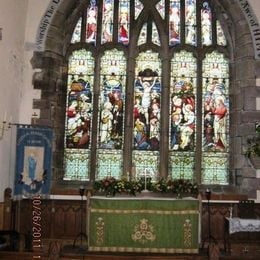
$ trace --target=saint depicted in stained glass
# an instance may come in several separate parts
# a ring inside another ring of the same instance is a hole
[[[212,44],[212,15],[210,7],[208,2],[204,2],[203,5],[203,7],[201,11],[201,21],[202,39],[202,44],[208,46]]]
[[[225,95],[225,85],[216,78],[209,82],[206,83],[206,91],[204,99],[204,145],[205,149],[215,151],[225,151],[227,144],[227,139],[226,135],[227,127],[226,123],[227,119],[228,107],[227,101]]]
[[[93,0],[90,2],[90,6],[88,8],[87,13],[86,30],[86,42],[90,43],[94,43],[96,42],[97,24],[97,9],[96,2],[97,1]]]
[[[113,31],[113,17],[114,5],[114,1],[112,0],[104,0],[103,7],[103,11],[102,30],[102,43],[110,42],[112,41]]]
[[[130,13],[129,5],[129,1],[127,0],[123,0],[119,2],[119,24],[118,35],[119,33],[118,41],[123,43],[124,44],[128,44],[129,42],[129,16],[130,18],[129,11]]]
[[[169,44],[171,45],[175,45],[180,43],[180,1],[178,0],[176,1],[172,1],[170,2],[169,17]]]
[[[193,150],[194,144],[195,122],[195,97],[193,91],[193,87],[192,83],[184,80],[181,80],[175,84],[174,88],[174,92],[172,93],[171,104],[171,149],[176,150]]]
[[[159,150],[159,144],[160,122],[160,97],[161,87],[160,83],[158,79],[158,73],[149,69],[145,69],[144,71],[139,72],[138,78],[136,79],[135,86],[135,93],[134,116],[134,145],[135,149],[140,150]]]
[[[75,77],[72,74],[70,88],[68,95],[67,120],[66,145],[67,148],[88,148],[90,139],[90,131],[92,111],[92,94],[90,88],[90,83],[84,79],[83,73],[77,76],[79,77]]]
[[[187,44],[196,45],[196,0],[186,0],[185,3],[185,22],[186,32],[185,36],[186,36],[185,40]]]

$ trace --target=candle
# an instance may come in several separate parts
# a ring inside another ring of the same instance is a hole
[[[4,113],[4,117],[3,122],[6,122],[7,114],[6,110]]]

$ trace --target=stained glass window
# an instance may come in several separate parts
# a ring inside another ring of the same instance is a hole
[[[98,12],[97,5],[95,0],[91,0],[90,3],[90,4],[87,9],[86,29],[86,42],[89,43],[96,43],[97,25],[97,20]]]
[[[216,24],[217,36],[217,44],[222,46],[226,46],[227,44],[227,42],[222,28],[219,21],[217,20]]]
[[[102,43],[110,42],[112,41],[113,33],[113,27],[114,9],[114,0],[104,0],[103,4],[103,8],[102,25]]]
[[[160,40],[157,28],[155,24],[156,23],[152,23],[152,42],[157,45],[160,46]]]
[[[227,185],[229,178],[229,120],[229,85],[228,36],[221,26],[221,16],[216,15],[215,1],[205,0],[163,0],[153,1],[105,0],[101,1],[89,0],[87,5],[83,5],[81,15],[73,31],[69,48],[66,114],[64,146],[64,180],[86,180],[101,179],[107,176],[141,178],[145,175],[154,180],[160,176],[193,180],[208,185]]]
[[[196,45],[196,29],[197,25],[196,16],[196,0],[185,0],[185,40],[186,44]]]
[[[65,171],[66,173],[64,179],[89,179],[88,163],[90,150],[90,142],[91,138],[93,101],[92,97],[93,93],[93,82],[94,78],[93,74],[94,70],[94,61],[90,52],[83,50],[79,50],[73,52],[69,59],[67,94],[66,124],[65,139]]]
[[[212,16],[211,9],[208,2],[205,1],[203,4],[203,7],[201,11],[201,21],[202,39],[202,44],[208,46],[212,44]]]
[[[130,9],[130,5],[129,0],[122,0],[120,1],[119,2],[119,24],[118,37],[118,41],[123,43],[124,44],[128,44],[129,42],[129,27]]]
[[[143,171],[146,164],[145,160],[147,153],[144,151],[159,151],[160,143],[160,119],[161,115],[160,111],[161,97],[161,62],[157,54],[150,51],[140,54],[137,59],[136,72],[136,77],[134,89],[134,102],[133,115],[134,121],[133,138],[134,150],[142,151],[142,153],[134,153],[135,155],[142,154],[141,158],[137,159],[133,161],[136,168],[136,173]],[[153,154],[158,161],[158,153],[149,153],[148,154]],[[155,168],[153,169],[156,173],[159,170]]]
[[[74,30],[73,35],[72,33],[71,43],[75,43],[80,42],[81,36],[82,20],[82,18],[80,18],[77,23]]]
[[[180,7],[180,0],[176,0],[178,1],[170,1],[169,16],[169,44],[171,45],[175,45],[180,43],[180,14],[181,16]]]
[[[114,49],[110,51],[106,51],[101,60],[101,67],[100,80],[101,84],[99,106],[99,132],[98,143],[99,147],[98,152],[98,176],[102,176],[112,168],[111,175],[116,176],[120,175],[122,171],[121,167],[122,163],[123,133],[125,88],[126,74],[125,76],[126,66],[126,62],[123,53]],[[114,165],[115,157],[117,162],[117,166]]]
[[[145,23],[142,27],[138,40],[138,45],[142,45],[142,44],[146,43],[147,39],[147,23]]]
[[[156,8],[160,14],[163,19],[165,18],[165,0],[160,0],[156,6]]]
[[[207,55],[203,62],[203,126],[204,124],[203,133],[202,181],[204,184],[228,184],[228,168],[229,134],[229,99],[228,94],[229,78],[228,61],[222,56],[224,55],[214,52]]]
[[[195,140],[196,126],[196,84],[197,72],[196,60],[191,53],[184,51],[176,54],[172,60],[171,73],[171,81],[170,112],[170,137],[169,141],[170,145],[170,170],[173,178],[185,178],[192,179],[192,171],[194,163]]]
[[[144,6],[143,5],[139,0],[135,0],[135,19],[137,19],[143,9]]]

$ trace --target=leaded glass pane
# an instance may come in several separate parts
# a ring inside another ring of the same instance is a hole
[[[156,26],[155,23],[152,23],[152,42],[157,45],[160,46],[160,40],[158,31]]]
[[[191,53],[185,51],[176,54],[172,60],[171,75],[171,89],[170,112],[171,110],[170,121],[171,124],[170,129],[170,150],[179,151],[193,151],[195,143],[195,123],[196,119],[195,112],[196,104],[195,106],[196,84],[196,60]]]
[[[122,151],[99,150],[97,157],[97,170],[96,179],[102,179],[106,177],[113,177],[119,180],[122,174],[122,164],[123,160]]]
[[[152,152],[146,151],[145,153],[140,151],[133,151],[133,160],[132,177],[137,179],[145,177],[145,176],[151,178],[152,180],[156,180],[158,176],[159,155],[159,152]]]
[[[202,170],[203,176],[202,183],[210,181],[211,183],[220,184],[227,183],[229,179],[223,179],[228,176],[228,155],[227,153],[229,149],[229,99],[228,92],[229,80],[228,78],[229,74],[228,64],[223,55],[216,52],[208,54],[203,62],[203,159],[204,167]],[[222,175],[218,178],[212,173],[210,174],[208,168],[212,168],[213,166],[217,168],[211,171]],[[223,161],[222,165],[215,163],[215,158],[222,157]],[[206,160],[210,155],[210,165],[208,165],[208,161]],[[221,183],[217,181],[221,178]]]
[[[89,171],[90,151],[90,150],[67,149],[66,150],[65,148],[64,160],[64,164],[65,174],[63,179],[66,180],[78,180],[85,181],[89,180],[90,173]]]
[[[197,28],[196,19],[196,0],[185,0],[185,40],[186,44],[196,45],[196,26]]]
[[[94,67],[94,62],[90,52],[83,50],[78,51],[74,51],[69,59],[68,83],[67,90],[67,107],[66,120],[65,143],[65,148],[89,149],[90,140],[92,112],[92,95]]]
[[[216,24],[217,36],[217,44],[222,46],[226,46],[227,44],[225,36],[222,28],[219,21],[217,20]]]
[[[184,152],[186,153],[174,152],[170,152],[169,167],[169,176],[174,179],[186,179],[193,180],[194,176],[193,177],[194,169],[194,153],[190,153]]]
[[[210,154],[208,153],[203,156],[202,163],[202,184],[209,185],[211,184],[226,185],[228,184],[228,171],[227,167],[228,163],[228,154],[226,153],[215,153]]]
[[[106,149],[122,149],[123,133],[123,121],[125,89],[126,71],[126,61],[123,52],[115,50],[106,51],[104,55],[101,60],[101,90],[99,109],[100,113],[99,128],[99,148]]]
[[[98,10],[97,5],[95,0],[91,0],[90,3],[90,4],[87,9],[86,29],[86,42],[89,43],[96,43],[97,26],[97,22]]]
[[[91,136],[92,122],[92,98],[94,66],[94,61],[91,55],[91,53],[84,50],[79,50],[73,52],[69,59],[68,74],[67,99],[66,121],[65,140],[65,153],[64,157],[65,171],[64,179],[77,180],[75,179],[85,180],[89,178],[89,152]]]
[[[126,45],[129,43],[129,27],[130,9],[130,5],[129,0],[120,0],[119,3],[119,18],[118,41],[121,42]]]
[[[160,14],[163,19],[165,18],[165,0],[161,0],[157,3],[156,8]]]
[[[174,0],[176,1],[171,0],[170,2],[169,15],[169,43],[171,47],[180,43],[180,0]]]
[[[82,20],[82,18],[80,18],[77,23],[73,32],[71,40],[71,43],[75,43],[80,42],[81,36]]]
[[[212,16],[211,9],[208,2],[205,1],[203,4],[203,8],[201,10],[201,21],[202,39],[202,44],[206,46],[208,46],[212,44]]]
[[[147,23],[145,23],[142,27],[138,40],[138,46],[143,44],[146,43],[147,39]]]
[[[150,51],[144,52],[146,53],[141,53],[137,59],[136,73],[136,77],[134,89],[134,112],[133,110],[134,118],[134,150],[150,150],[154,151],[159,150],[160,134],[160,123],[161,85],[160,79],[161,71],[161,63],[157,53],[154,53]]]
[[[112,42],[113,36],[113,26],[114,8],[114,0],[104,0],[103,5],[103,13],[102,22],[102,43],[111,42]]]
[[[139,0],[135,0],[135,19],[137,19],[143,9],[144,6],[143,5]]]

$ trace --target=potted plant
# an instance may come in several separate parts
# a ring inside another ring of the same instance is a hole
[[[256,124],[256,133],[254,136],[247,139],[247,149],[245,155],[249,158],[251,163],[255,169],[260,169],[260,124]]]

